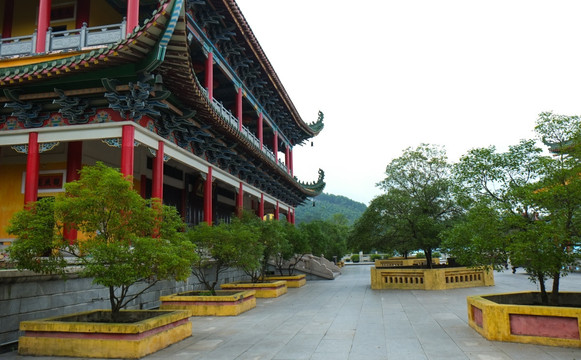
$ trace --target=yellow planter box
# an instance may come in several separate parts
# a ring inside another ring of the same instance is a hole
[[[380,260],[382,259],[375,260],[375,267],[379,268],[386,267],[390,267],[413,266],[424,266],[427,264],[427,260],[424,258],[391,258],[387,259]],[[432,258],[432,264],[439,265],[439,258]]]
[[[538,296],[539,292],[518,292],[467,297],[467,305],[469,325],[484,337],[489,340],[535,344],[553,346],[581,347],[581,308],[576,307],[504,304],[506,298],[513,296],[523,298]],[[563,292],[561,296],[574,296],[581,297],[581,293],[571,293]]]
[[[305,285],[307,281],[306,278],[306,274],[302,274],[298,275],[294,275],[280,276],[273,275],[275,276],[268,276],[264,279],[267,281],[280,281],[278,280],[286,281],[288,289],[289,288],[299,288]]]
[[[220,287],[224,290],[255,290],[255,296],[258,298],[275,298],[287,293],[288,289],[287,288],[286,281],[271,281],[269,282],[250,283],[244,282],[239,282],[222,284]]]
[[[493,271],[482,268],[470,268],[464,267],[429,269],[406,269],[394,267],[390,268],[374,268],[371,268],[371,288],[376,290],[387,289],[439,290],[470,287],[489,286],[494,286],[494,281]]]
[[[189,314],[184,311],[121,311],[127,315],[134,313],[148,313],[154,316],[145,320],[129,323],[110,323],[85,321],[108,310],[95,310],[92,311],[31,321],[24,321],[20,323],[20,329],[25,334],[19,338],[18,351],[20,355],[88,357],[101,358],[140,358],[178,342],[192,335],[192,325],[189,320]]]
[[[206,295],[198,295],[199,291],[188,292],[160,297],[161,305],[160,310],[185,310],[189,312],[190,316],[235,316],[247,311],[256,307],[255,290],[235,291],[218,290],[216,296]]]

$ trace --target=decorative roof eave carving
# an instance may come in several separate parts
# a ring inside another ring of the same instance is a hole
[[[255,36],[246,20],[235,1],[236,0],[220,0],[236,24],[241,34],[244,34],[245,40],[266,73],[275,88],[279,93],[281,97],[296,123],[304,132],[310,135],[308,138],[316,136],[319,132],[313,130],[310,126],[303,121],[301,117],[290,98],[283,85]]]

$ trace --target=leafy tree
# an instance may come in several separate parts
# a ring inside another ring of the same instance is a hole
[[[258,241],[258,234],[250,227],[234,216],[231,224],[223,223],[213,226],[203,223],[189,230],[187,234],[191,242],[196,245],[196,251],[199,259],[194,262],[192,269],[193,275],[210,291],[212,295],[216,295],[216,287],[220,282],[221,275],[230,268],[240,267],[245,268],[259,268],[263,250]]]
[[[182,230],[184,225],[175,208],[152,206],[133,190],[131,182],[116,170],[99,163],[93,167],[85,167],[80,171],[80,180],[66,184],[64,195],[56,197],[54,201],[42,200],[32,205],[29,209],[18,212],[11,221],[8,232],[19,237],[9,249],[11,257],[20,269],[29,269],[42,273],[55,273],[65,277],[71,265],[80,265],[81,276],[92,277],[94,283],[108,287],[113,321],[117,319],[120,310],[160,280],[165,279],[185,280],[189,276],[191,264],[195,258],[194,246],[186,239]],[[71,245],[62,237],[63,223],[82,232],[83,239]],[[130,293],[131,286],[137,283],[147,284],[141,290]]]
[[[537,122],[536,130],[539,137],[556,155],[552,157],[542,156],[542,151],[533,140],[522,141],[504,153],[496,153],[494,148],[473,150],[461,160],[456,169],[458,183],[469,195],[465,204],[467,211],[464,221],[460,222],[447,234],[446,245],[458,256],[472,257],[473,263],[482,264],[488,263],[498,264],[502,254],[508,254],[513,263],[524,267],[530,275],[531,280],[539,283],[543,302],[547,304],[558,304],[559,278],[567,273],[567,268],[578,259],[578,241],[581,228],[579,217],[581,213],[581,189],[579,145],[580,118],[541,113]],[[545,292],[545,279],[553,278],[553,286],[550,296]],[[488,222],[482,219],[482,214],[488,217]]]
[[[317,256],[323,255],[325,257],[329,259],[333,258],[335,256],[339,259],[348,252],[346,246],[349,229],[347,221],[342,215],[336,215],[331,220],[325,221],[318,220],[307,223],[302,223],[299,227],[308,239],[313,254]]]
[[[403,240],[409,249],[422,249],[425,253],[428,266],[432,267],[432,251],[440,246],[440,233],[448,226],[456,211],[456,204],[452,194],[452,182],[450,176],[450,169],[445,152],[442,148],[431,145],[423,144],[414,149],[408,147],[401,156],[393,160],[386,168],[386,178],[378,184],[386,193],[383,199],[385,207],[382,216],[386,230],[392,234],[392,238]]]
[[[280,275],[284,275],[284,269],[286,268],[288,275],[293,275],[296,266],[302,259],[305,255],[311,252],[311,248],[308,239],[300,228],[288,223],[285,223],[284,230],[284,237],[287,239],[283,243],[280,249],[280,252],[274,255],[274,260],[275,266]]]

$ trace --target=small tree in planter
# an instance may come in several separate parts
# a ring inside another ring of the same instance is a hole
[[[196,251],[198,254],[198,258],[194,263],[192,269],[193,274],[205,287],[214,297],[216,294],[216,287],[220,282],[220,278],[223,273],[230,268],[238,267],[251,269],[259,267],[262,250],[258,243],[258,235],[252,228],[235,217],[231,224],[224,223],[214,226],[208,226],[205,222],[189,230],[188,235],[191,242],[196,245]],[[214,268],[213,274],[209,272]]]
[[[166,279],[184,280],[189,276],[191,263],[197,258],[193,244],[187,240],[182,232],[184,225],[174,207],[160,206],[156,201],[153,207],[132,189],[132,183],[119,172],[100,163],[93,167],[84,167],[80,172],[81,176],[79,180],[65,185],[65,193],[53,200],[43,199],[31,205],[26,209],[15,214],[7,231],[18,237],[9,250],[10,256],[20,269],[29,269],[36,272],[57,274],[66,277],[71,265],[79,265],[81,276],[92,277],[94,283],[108,287],[111,307],[111,322],[119,321],[120,310],[161,280]],[[71,244],[63,238],[64,224],[82,232],[83,239]],[[136,283],[147,284],[137,292],[130,292],[130,288]]]
[[[296,265],[302,260],[305,255],[311,253],[311,248],[307,237],[302,228],[299,228],[287,222],[284,227],[284,236],[286,240],[280,245],[280,252],[274,255],[275,267],[281,276],[285,275],[283,270],[287,269],[287,275],[292,276],[294,273]]]

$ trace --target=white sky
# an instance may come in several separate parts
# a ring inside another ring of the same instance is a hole
[[[502,150],[524,138],[532,138],[535,120],[540,112],[549,111],[566,115],[581,115],[581,1],[577,0],[438,0],[237,0],[238,4],[304,121],[308,123],[316,120],[318,109],[324,112],[325,129],[310,143],[294,149],[294,173],[302,181],[316,181],[318,168],[325,170],[326,192],[345,196],[367,204],[382,191],[374,185],[383,179],[386,165],[406,148],[425,143],[444,145],[452,163],[472,148],[493,145]]]

